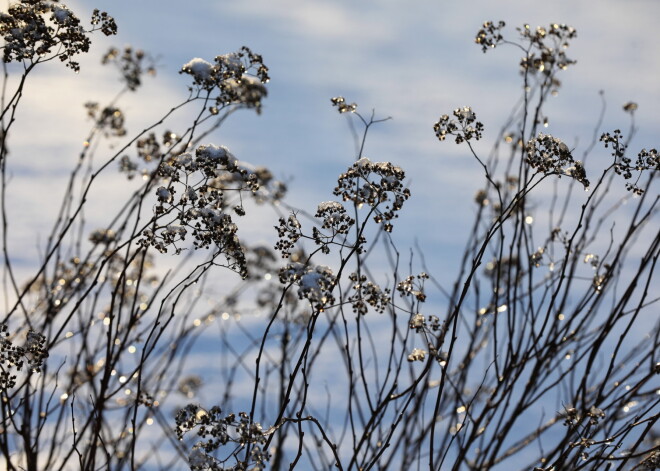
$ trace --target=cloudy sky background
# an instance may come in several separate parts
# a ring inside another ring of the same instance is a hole
[[[358,103],[360,112],[394,118],[371,131],[365,154],[373,160],[389,160],[405,168],[413,195],[395,233],[405,248],[417,241],[447,269],[455,265],[457,252],[473,213],[472,196],[481,184],[480,168],[464,149],[436,139],[431,128],[438,116],[460,106],[471,105],[486,128],[485,138],[478,147],[485,155],[521,91],[518,49],[503,46],[484,55],[474,43],[474,35],[484,20],[506,20],[509,37],[515,38],[514,27],[527,23],[533,26],[558,22],[575,26],[579,35],[567,53],[579,63],[561,75],[564,86],[548,107],[549,131],[580,150],[587,146],[600,111],[599,89],[604,91],[608,108],[603,129],[627,128],[628,118],[620,107],[630,100],[640,103],[636,119],[640,128],[635,147],[654,147],[660,122],[660,56],[657,52],[656,20],[660,15],[660,3],[648,0],[614,1],[525,1],[519,0],[464,2],[371,0],[363,1],[244,0],[180,2],[155,0],[68,3],[84,19],[96,7],[108,10],[118,21],[119,35],[107,39],[98,34],[91,53],[81,59],[82,71],[78,76],[55,62],[42,67],[30,78],[18,122],[11,137],[12,217],[16,222],[13,243],[29,251],[37,233],[43,237],[64,186],[64,177],[74,163],[89,126],[82,105],[87,101],[108,102],[120,87],[115,74],[99,65],[100,57],[109,46],[142,48],[157,58],[158,77],[146,80],[142,91],[121,101],[129,129],[139,130],[186,97],[187,78],[176,73],[193,56],[208,59],[246,45],[262,55],[270,70],[269,96],[261,116],[247,111],[235,116],[208,141],[228,146],[240,159],[271,168],[278,177],[290,183],[290,202],[309,210],[330,197],[337,177],[355,158],[355,145],[345,118],[330,107],[329,97],[340,95]],[[109,174],[96,192],[101,211],[89,211],[90,224],[119,200],[121,177]]]

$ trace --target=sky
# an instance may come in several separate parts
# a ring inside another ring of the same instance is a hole
[[[473,195],[482,185],[481,169],[464,148],[435,139],[432,127],[438,117],[458,107],[471,106],[487,129],[476,150],[486,155],[522,89],[518,66],[520,52],[512,47],[501,47],[484,54],[473,39],[484,20],[506,20],[509,37],[515,38],[515,27],[528,22],[532,27],[557,22],[573,26],[579,31],[567,54],[578,63],[563,74],[561,92],[548,104],[549,131],[578,149],[587,147],[600,113],[602,89],[607,106],[602,129],[627,128],[629,119],[621,107],[630,100],[638,103],[636,148],[657,147],[660,122],[660,56],[657,44],[657,20],[660,16],[660,2],[653,0],[515,0],[455,2],[436,0],[199,0],[192,2],[165,0],[70,1],[68,5],[84,19],[95,8],[105,9],[118,20],[119,32],[115,37],[96,36],[91,53],[80,59],[82,70],[78,75],[56,63],[47,64],[31,76],[10,142],[10,247],[17,255],[19,272],[29,274],[38,256],[38,249],[52,224],[68,175],[91,125],[82,106],[88,101],[108,102],[122,86],[115,75],[100,65],[100,56],[111,46],[133,45],[156,58],[157,78],[147,78],[139,94],[126,96],[120,105],[126,114],[128,129],[141,130],[187,96],[188,78],[177,74],[183,64],[196,57],[208,60],[246,45],[263,56],[271,77],[261,116],[247,110],[235,115],[208,142],[227,146],[240,160],[269,167],[277,177],[289,183],[289,203],[313,213],[319,202],[330,200],[337,178],[355,159],[355,142],[347,120],[331,107],[330,97],[345,96],[366,116],[393,118],[371,129],[364,154],[374,161],[390,161],[404,168],[412,195],[392,233],[403,252],[419,244],[437,278],[451,283],[475,210]],[[124,177],[112,170],[101,179],[91,195],[87,217],[91,230],[102,223],[122,201]],[[246,218],[241,229],[248,239],[272,245],[276,239],[275,229],[256,218]],[[185,123],[185,114],[174,121]]]
[[[176,72],[192,57],[211,58],[246,45],[262,55],[270,70],[269,94],[260,117],[248,111],[235,115],[210,141],[228,146],[239,159],[271,168],[277,177],[289,183],[291,203],[313,211],[317,202],[329,200],[338,175],[355,159],[355,143],[345,116],[339,116],[330,105],[330,97],[341,95],[358,104],[360,113],[393,119],[371,129],[364,155],[374,160],[389,160],[405,169],[412,194],[396,234],[407,248],[418,242],[450,266],[473,214],[472,196],[481,184],[480,168],[463,147],[436,140],[431,127],[440,115],[462,106],[471,105],[487,130],[477,149],[486,154],[522,88],[518,70],[519,52],[512,47],[501,47],[483,54],[473,39],[483,20],[505,20],[510,37],[515,38],[515,27],[527,23],[533,26],[558,22],[574,26],[579,33],[567,53],[578,62],[562,76],[563,88],[549,105],[549,132],[580,148],[590,139],[600,111],[600,90],[604,90],[607,106],[604,129],[627,126],[628,120],[621,108],[627,101],[639,102],[637,146],[653,148],[660,119],[656,111],[660,106],[660,56],[657,52],[655,19],[660,18],[660,3],[651,0],[611,1],[529,1],[517,0],[464,2],[371,0],[361,1],[245,0],[180,2],[156,0],[68,3],[84,19],[95,6],[107,10],[117,19],[119,34],[109,38],[97,35],[91,53],[81,59],[82,73],[75,74],[56,63],[48,64],[31,77],[12,142],[16,210],[13,217],[22,224],[15,243],[25,245],[50,226],[53,200],[58,202],[64,183],[52,176],[66,174],[76,158],[89,125],[82,105],[87,101],[108,101],[120,87],[115,76],[99,64],[101,55],[111,46],[133,45],[155,56],[158,73],[154,80],[146,79],[142,91],[121,101],[129,128],[141,129],[186,96],[187,79]],[[101,202],[115,201],[120,178],[111,175],[97,196]],[[43,192],[53,196],[44,201]]]

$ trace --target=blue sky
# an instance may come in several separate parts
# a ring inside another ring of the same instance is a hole
[[[519,0],[462,2],[370,0],[358,2],[350,1],[256,0],[179,2],[154,0],[116,2],[74,2],[69,5],[84,18],[95,7],[106,9],[118,19],[119,35],[105,39],[99,35],[90,55],[82,60],[83,71],[77,75],[57,64],[46,65],[32,77],[12,147],[15,155],[29,153],[36,157],[15,160],[17,197],[34,208],[28,217],[21,211],[14,216],[25,223],[21,241],[49,218],[51,208],[37,195],[20,192],[19,185],[29,189],[28,180],[59,196],[63,183],[52,179],[53,172],[65,174],[75,159],[88,126],[82,105],[89,100],[109,100],[120,86],[112,74],[99,66],[99,56],[109,47],[130,44],[157,56],[158,78],[147,81],[141,93],[122,102],[130,127],[137,129],[154,120],[186,94],[186,79],[176,73],[193,56],[209,59],[245,45],[262,54],[272,73],[262,116],[247,112],[237,115],[210,140],[227,146],[242,160],[270,167],[278,177],[290,182],[291,203],[313,211],[317,202],[329,199],[337,177],[354,159],[354,142],[345,118],[331,108],[329,98],[340,94],[359,104],[359,110],[366,114],[375,108],[377,117],[390,116],[394,119],[372,129],[365,154],[373,160],[390,160],[406,169],[413,194],[396,234],[409,247],[415,238],[432,252],[452,257],[472,216],[471,198],[482,182],[478,167],[462,147],[436,141],[431,128],[438,116],[460,106],[471,105],[486,128],[485,138],[478,147],[485,155],[522,88],[518,71],[519,52],[510,46],[483,54],[473,39],[483,20],[506,20],[509,36],[515,37],[514,27],[526,22],[533,26],[559,22],[574,26],[579,33],[568,53],[579,63],[564,74],[562,91],[550,104],[548,131],[575,145],[586,145],[601,107],[598,91],[604,89],[608,107],[604,128],[625,127],[628,121],[620,106],[630,100],[638,102],[639,147],[653,147],[660,119],[655,111],[660,108],[660,59],[655,32],[660,5],[652,0],[610,1],[533,1]],[[99,190],[99,199],[112,199],[118,180],[110,177],[108,188]],[[30,130],[40,128],[38,140]]]

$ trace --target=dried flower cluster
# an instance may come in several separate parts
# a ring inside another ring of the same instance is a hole
[[[58,262],[52,275],[44,277],[38,282],[31,287],[33,292],[41,294],[35,301],[35,306],[45,313],[48,318],[53,318],[82,290],[88,285],[89,278],[94,270],[94,266],[92,262],[82,260],[76,257]]]
[[[479,30],[475,38],[475,42],[481,46],[484,53],[490,48],[494,48],[504,40],[501,31],[505,26],[505,21],[500,21],[496,23],[489,21],[483,22],[483,27]]]
[[[444,141],[448,135],[455,136],[455,140],[457,144],[470,141],[471,139],[477,140],[481,139],[484,127],[482,123],[476,120],[476,116],[470,107],[456,108],[453,112],[454,119],[446,115],[442,115],[434,125],[434,131],[437,137],[440,141]]]
[[[206,410],[197,405],[190,404],[178,411],[175,420],[177,426],[176,433],[180,441],[185,434],[194,430],[200,439],[193,447],[188,459],[191,471],[224,471],[229,469],[236,470],[252,470],[257,471],[264,470],[271,455],[262,447],[266,442],[267,433],[262,428],[260,424],[250,421],[249,415],[245,413],[223,415],[220,407],[216,406]],[[232,449],[224,459],[214,458],[213,453],[228,444],[232,444]],[[241,456],[246,446],[250,446],[250,455],[247,461]],[[228,460],[236,461],[234,466],[227,468],[226,464]]]
[[[567,145],[558,138],[541,133],[538,136],[528,141],[526,147],[526,160],[528,164],[539,172],[548,175],[568,176],[583,184],[585,188],[589,187],[590,183],[586,176],[585,170],[581,161],[575,161]]]
[[[542,263],[544,252],[545,254],[545,247],[539,247],[535,252],[530,255],[529,259],[530,265],[536,268],[540,267]]]
[[[423,272],[415,276],[411,275],[397,284],[397,290],[402,297],[406,297],[410,296],[415,298],[418,302],[424,302],[426,299],[426,295],[424,292],[424,281],[429,279],[429,275]]]
[[[31,329],[27,332],[25,341],[23,346],[16,345],[11,341],[7,325],[0,323],[0,393],[4,397],[8,390],[16,386],[17,378],[17,373],[21,371],[26,363],[28,373],[39,373],[45,360],[49,356],[46,347],[46,337],[43,335]]]
[[[335,299],[332,293],[337,281],[332,271],[328,266],[320,265],[314,267],[297,262],[293,262],[284,267],[280,270],[279,277],[280,283],[287,284],[295,283],[299,287],[298,292],[299,299],[307,299],[315,310],[321,312],[334,303]]]
[[[125,124],[125,116],[121,110],[114,106],[108,106],[99,111],[99,104],[95,102],[88,102],[84,105],[87,110],[87,115],[91,118],[95,120],[95,124],[98,130],[103,132],[106,137],[120,137],[125,136],[127,132],[124,126]]]
[[[136,145],[138,157],[145,162],[157,161],[161,159],[160,145],[154,133],[150,133],[144,138],[138,139]],[[170,131],[166,131],[163,140],[165,146],[174,137]]]
[[[319,203],[315,217],[324,219],[321,228],[313,227],[312,237],[315,243],[321,248],[322,252],[328,254],[330,251],[330,244],[334,243],[337,236],[348,234],[350,228],[355,224],[355,220],[346,214],[346,210],[341,203],[333,201]],[[322,231],[322,229],[329,231],[329,234]]]
[[[341,114],[349,112],[354,113],[357,109],[357,104],[353,102],[354,103],[347,103],[344,97],[340,96],[338,97],[331,98],[331,102],[333,106],[337,108],[338,112]]]
[[[100,11],[96,8],[93,12],[91,22],[93,26],[100,25],[100,29],[106,36],[115,35],[117,32],[117,26],[113,18],[104,11]]]
[[[557,95],[557,89],[561,86],[561,82],[554,75],[559,70],[564,70],[577,62],[567,57],[566,52],[570,44],[570,40],[576,37],[577,33],[573,27],[563,24],[552,23],[547,28],[540,26],[534,29],[525,23],[522,27],[516,28],[524,44],[517,45],[527,53],[520,60],[521,73],[526,77],[530,74],[541,74],[543,85],[551,90],[553,95]],[[494,22],[489,21],[484,23],[482,28],[478,31],[475,41],[482,49],[484,53],[500,44],[514,44],[505,39],[501,32],[505,25],[504,21]],[[527,86],[527,77],[524,82]]]
[[[278,233],[278,240],[274,248],[280,252],[282,257],[286,259],[289,258],[291,253],[294,249],[298,241],[303,235],[301,231],[301,225],[296,216],[295,213],[291,213],[286,219],[282,217],[279,220],[279,225],[275,227]]]
[[[418,348],[414,348],[410,354],[408,355],[407,360],[410,362],[420,362],[424,361],[428,352],[426,350]]]
[[[389,162],[373,162],[364,156],[356,162],[343,174],[339,177],[337,186],[334,190],[334,195],[342,197],[344,201],[351,201],[359,207],[366,204],[372,207],[375,214],[374,219],[376,223],[381,224],[385,231],[391,232],[393,227],[391,221],[397,217],[397,212],[402,208],[403,204],[410,196],[410,190],[402,185],[406,174],[401,168]],[[384,203],[384,208],[379,207]]]
[[[638,104],[634,102],[631,101],[624,104],[623,109],[626,112],[632,115],[634,114],[634,113],[638,108]]]
[[[368,280],[365,275],[359,275],[355,272],[348,276],[353,285],[354,293],[349,297],[349,301],[355,313],[362,315],[368,314],[369,306],[375,309],[377,313],[383,313],[391,301],[391,294],[389,289],[383,289],[376,284]]]
[[[102,57],[102,64],[113,64],[119,71],[124,82],[129,90],[136,91],[142,83],[142,77],[145,72],[150,75],[155,75],[156,71],[152,60],[144,51],[139,49],[135,50],[130,46],[125,46],[122,52],[115,48],[110,48],[106,54]]]
[[[414,330],[418,333],[423,332],[423,331],[427,333],[437,332],[441,330],[443,325],[440,321],[438,317],[434,315],[426,316],[420,313],[415,313],[417,314],[412,315],[409,324],[409,328]]]
[[[113,230],[107,229],[97,229],[92,232],[89,237],[89,241],[95,244],[100,244],[107,245],[117,240],[116,234]]]
[[[6,13],[0,13],[0,34],[4,38],[3,55],[4,62],[26,61],[32,64],[55,57],[66,63],[66,66],[76,71],[80,69],[79,64],[71,59],[78,54],[88,52],[91,42],[88,36],[88,32],[81,26],[79,18],[63,4],[47,1],[21,0],[21,2],[10,5]],[[92,25],[102,24],[100,28],[104,34],[109,35],[116,34],[116,26],[113,19],[106,14],[95,10],[92,19]]]
[[[570,46],[570,40],[576,37],[577,33],[573,27],[563,24],[557,24],[553,23],[546,28],[540,26],[533,30],[527,23],[518,29],[522,38],[532,46],[533,51],[521,60],[521,69],[542,73],[548,76],[553,74],[557,70],[565,70],[567,67],[576,63],[576,61],[568,58],[565,51]]]
[[[169,130],[165,130],[161,137],[162,145],[157,138],[155,133],[151,132],[136,141],[136,148],[138,160],[146,164],[155,162],[160,164],[161,160],[168,156],[173,147],[182,139],[177,134]],[[134,178],[140,166],[140,164],[127,155],[123,155],[119,161],[120,172],[126,173],[128,179]],[[142,176],[147,178],[154,177],[153,171],[148,168],[143,168],[141,171]],[[163,151],[162,147],[166,148]]]
[[[630,180],[633,176],[633,172],[637,172],[637,177],[633,183],[627,182],[626,185],[627,190],[639,195],[643,194],[644,190],[637,185],[643,173],[647,171],[656,171],[660,170],[660,156],[655,148],[649,150],[643,149],[639,152],[634,164],[632,164],[632,159],[626,156],[627,145],[624,142],[623,136],[620,130],[616,129],[611,133],[603,133],[600,137],[600,141],[604,143],[605,148],[611,148],[614,159],[614,171],[618,174],[623,176],[626,180]]]
[[[492,281],[495,288],[497,288],[498,292],[502,292],[502,290],[519,283],[523,274],[523,267],[518,256],[513,255],[510,257],[494,258],[486,263],[484,269],[484,275]]]
[[[153,246],[162,252],[167,252],[168,246],[173,246],[178,254],[182,250],[179,243],[185,240],[188,234],[192,235],[194,248],[207,248],[213,245],[226,257],[230,267],[246,277],[247,271],[243,250],[237,236],[237,228],[227,210],[226,193],[248,191],[252,193],[259,191],[259,177],[239,162],[225,146],[203,145],[196,149],[195,154],[185,153],[163,161],[158,168],[158,173],[165,185],[158,187],[155,191],[158,203],[155,208],[155,218],[152,226],[143,231],[143,244]],[[238,206],[233,209],[241,215],[242,207]],[[168,222],[162,222],[164,218],[169,218]],[[235,183],[234,188],[228,183]]]
[[[211,93],[215,91],[219,94],[215,98],[216,107],[222,107],[232,104],[243,104],[250,108],[254,108],[259,112],[261,108],[261,101],[266,95],[266,88],[262,85],[269,81],[268,69],[264,64],[261,56],[252,52],[248,47],[242,47],[238,52],[216,56],[213,64],[199,58],[194,58],[183,66],[180,73],[192,76],[194,86]],[[217,113],[217,108],[211,108],[212,113]]]
[[[426,344],[428,349],[414,348],[407,358],[409,362],[424,361],[427,355],[438,363],[441,367],[445,366],[449,356],[447,352],[439,348],[444,344],[446,332],[446,324],[440,321],[438,317],[434,315],[426,316],[418,312],[411,315],[408,325],[409,329],[414,330],[423,340]]]
[[[329,201],[327,202],[323,202],[318,205],[315,217],[323,219],[322,229],[330,230],[333,235],[338,234],[347,234],[351,226],[355,225],[355,220],[348,216],[344,207],[341,203],[334,201]]]

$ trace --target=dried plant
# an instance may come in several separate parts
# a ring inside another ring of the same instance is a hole
[[[660,465],[660,357],[657,280],[653,282],[659,255],[657,149],[641,149],[634,160],[628,153],[636,129],[605,133],[584,151],[570,148],[560,138],[540,132],[547,98],[562,86],[556,75],[576,62],[565,55],[576,30],[566,25],[518,29],[518,40],[506,39],[504,22],[486,22],[475,38],[483,51],[512,45],[522,51],[523,106],[515,109],[486,159],[473,146],[485,129],[470,106],[442,115],[434,127],[435,137],[468,147],[484,176],[475,198],[475,216],[452,287],[440,285],[421,248],[418,264],[403,259],[396,243],[397,217],[412,198],[404,170],[393,162],[372,160],[363,155],[369,129],[386,121],[364,116],[341,96],[330,99],[341,115],[363,128],[358,153],[338,178],[331,202],[322,197],[314,214],[286,203],[286,187],[266,168],[243,163],[226,147],[212,143],[211,134],[239,108],[261,112],[269,76],[262,57],[247,48],[206,61],[192,58],[179,72],[192,78],[186,99],[132,137],[118,102],[86,104],[91,126],[50,233],[28,280],[18,280],[8,241],[15,225],[6,212],[11,161],[8,144],[27,75],[56,57],[78,72],[73,56],[88,51],[93,30],[113,35],[117,28],[109,14],[95,11],[88,31],[73,12],[58,2],[22,0],[0,15],[4,61],[23,64],[16,91],[4,88],[0,150],[4,285],[7,308],[0,321],[0,463],[7,470],[126,469],[258,470],[263,469],[520,469],[549,470],[657,469]],[[90,228],[84,217],[89,192],[105,174],[125,173],[128,191],[122,208],[101,227]],[[101,61],[118,69],[124,91],[137,91],[153,70],[146,52],[111,49]],[[273,246],[246,244],[240,220],[259,204],[273,208]],[[188,128],[170,131],[170,117],[188,108],[195,112]],[[612,151],[605,165],[588,157]],[[623,109],[632,116],[638,105],[629,102]],[[109,139],[113,150],[98,159]],[[198,365],[199,352],[211,361]]]

